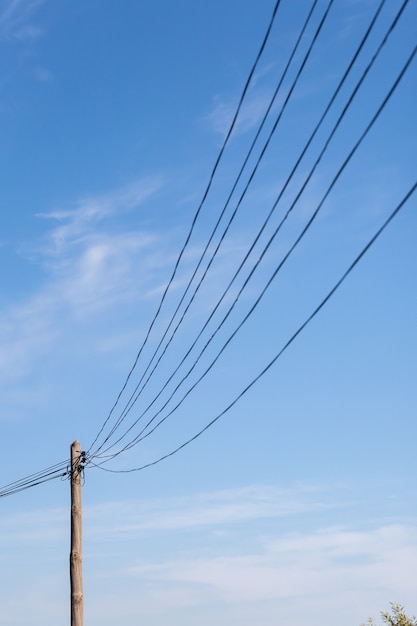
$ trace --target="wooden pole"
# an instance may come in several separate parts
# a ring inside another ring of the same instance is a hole
[[[81,473],[82,469],[80,445],[78,441],[74,441],[71,445],[71,540],[70,563],[71,605],[71,626],[83,626],[83,596],[82,573],[82,509],[81,486]]]

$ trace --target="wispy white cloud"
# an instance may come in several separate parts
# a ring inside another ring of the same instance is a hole
[[[234,135],[244,134],[253,128],[258,125],[268,106],[270,98],[270,95],[261,92],[251,96],[242,108],[236,123],[234,131]],[[225,137],[230,127],[236,108],[236,103],[221,97],[217,97],[211,111],[205,118],[206,122],[215,133]]]
[[[35,358],[49,346],[56,333],[55,326],[51,325],[52,304],[48,293],[31,298],[28,302],[12,307],[1,315],[0,322],[0,369],[2,382],[6,384],[27,374],[31,366],[32,359]]]
[[[186,531],[194,528],[219,527],[233,523],[259,519],[279,518],[327,508],[328,504],[321,498],[320,490],[308,487],[289,490],[266,486],[252,486],[243,488],[204,493],[187,497],[147,501],[137,501],[108,503],[104,506],[91,509],[88,514],[92,524],[94,538],[109,531],[106,520],[111,519],[111,532],[126,538],[139,532],[148,532],[181,530]],[[168,508],[170,512],[169,516],[162,514]],[[118,520],[115,526],[115,516]]]
[[[285,518],[302,515],[329,508],[328,495],[325,489],[306,485],[289,488],[283,488],[267,485],[253,485],[248,486],[159,499],[155,498],[107,501],[100,505],[84,505],[84,515],[86,540],[91,544],[115,539],[128,542],[142,534],[157,534],[182,531],[186,533],[192,529],[204,531],[208,528],[217,529],[258,520]],[[66,521],[67,513],[66,509],[55,508],[46,510],[34,510],[3,517],[0,521],[1,536],[7,535],[8,541],[30,539],[44,532],[45,526],[52,525],[60,526]],[[332,507],[343,507],[347,504],[333,503]],[[164,513],[169,509],[169,516]]]
[[[43,30],[34,22],[36,13],[45,2],[45,0],[2,0],[0,3],[0,39],[6,40],[11,39],[22,41],[33,41],[43,35]]]
[[[273,76],[281,69],[274,63],[269,63],[257,71],[253,77],[235,124],[234,132],[234,136],[244,134],[253,128],[258,126],[260,122],[267,110],[273,95],[273,86],[276,82],[276,76]],[[215,97],[211,111],[206,115],[205,120],[213,132],[217,133],[225,137],[228,131],[236,110],[237,103],[236,98],[232,99],[223,95],[219,95]],[[275,100],[272,110],[275,110],[278,104],[282,99],[283,87]]]
[[[132,292],[132,280],[136,282],[136,293],[139,286],[136,268],[140,262],[143,270],[141,276],[145,275],[144,270],[153,263],[153,251],[159,238],[159,234],[143,229],[114,229],[113,217],[119,222],[121,212],[125,217],[131,211],[136,209],[160,190],[163,182],[157,178],[138,181],[110,193],[81,200],[73,209],[56,210],[39,216],[59,223],[47,233],[43,247],[33,252],[42,262],[46,262],[49,271],[54,275],[55,279],[52,283],[53,292],[59,295],[59,302],[77,314],[86,313],[126,300]]]
[[[99,311],[107,310],[116,303],[120,305],[141,293],[138,289],[132,291],[132,285],[135,279],[135,268],[139,262],[146,268],[146,251],[155,238],[142,232],[117,234],[112,237],[105,235],[90,238],[84,242],[81,250],[75,256],[62,258],[53,269],[54,275],[41,286],[24,301],[14,305],[3,311],[0,317],[0,370],[3,383],[20,378],[29,373],[37,359],[48,353],[53,345],[59,338],[68,334],[72,319],[81,318],[87,321]],[[139,281],[144,288],[146,282]]]
[[[150,503],[136,510],[136,525],[131,525],[133,510],[94,511],[95,520],[107,517],[115,521],[116,531],[112,540],[135,546],[135,533],[140,546],[146,532],[146,542],[156,546],[161,535],[170,546],[169,554],[150,557],[141,557],[134,562],[134,551],[130,550],[130,560],[125,553],[124,562],[130,564],[125,571],[119,569],[122,585],[140,589],[140,614],[159,616],[176,615],[175,624],[192,623],[190,612],[203,616],[202,624],[252,623],[268,625],[276,621],[296,626],[314,623],[333,624],[336,613],[344,606],[346,612],[337,620],[344,626],[365,620],[369,613],[385,606],[389,599],[397,599],[409,605],[414,595],[414,580],[417,573],[417,533],[412,525],[401,523],[384,524],[372,523],[365,529],[359,525],[319,526],[313,522],[312,514],[327,506],[325,490],[302,487],[293,490],[264,486],[252,487],[201,494],[196,497]],[[138,612],[137,603],[125,596],[125,611]],[[332,506],[339,508],[339,519],[343,520],[345,505],[335,501]],[[302,531],[293,529],[295,520],[308,522]],[[208,607],[220,607],[217,618]],[[224,540],[213,531],[221,529],[225,532]],[[127,514],[126,525],[116,522]],[[191,531],[197,540],[187,542]],[[94,541],[103,541],[100,531]],[[89,524],[94,528],[94,520],[89,518]],[[264,520],[269,520],[265,531]]]
[[[53,78],[53,76],[51,72],[46,68],[41,66],[39,66],[35,68],[34,73],[36,80],[42,83],[46,83],[50,82]]]
[[[0,528],[2,537],[6,537],[9,545],[38,542],[47,540],[51,542],[64,538],[67,524],[68,513],[65,509],[55,508],[51,508],[46,511],[42,510],[32,510],[28,512],[25,511],[8,516],[4,516],[0,522]]]
[[[77,202],[75,206],[67,209],[58,209],[45,213],[40,213],[36,217],[52,220],[60,224],[48,232],[48,239],[52,245],[49,249],[50,253],[61,253],[64,245],[73,245],[94,231],[100,222],[113,216],[120,216],[120,213],[125,214],[140,205],[161,189],[163,183],[159,177],[136,181],[115,191],[100,195],[87,197]],[[45,253],[46,249],[41,251]]]
[[[3,309],[0,315],[0,368],[2,383],[9,383],[28,374],[36,361],[51,350],[52,346],[64,336],[71,337],[70,329],[76,319],[80,333],[79,320],[89,321],[100,311],[107,311],[115,304],[120,305],[138,298],[146,298],[147,291],[156,286],[155,274],[168,256],[162,253],[161,235],[146,229],[128,227],[115,229],[112,219],[137,207],[160,189],[161,181],[153,180],[137,182],[108,194],[89,198],[79,202],[74,209],[57,210],[41,216],[59,223],[44,234],[43,243],[22,247],[22,254],[43,268],[42,282],[34,283],[34,288],[24,297]],[[159,254],[161,258],[159,267],[154,258]]]
[[[252,549],[230,556],[220,555],[205,557],[200,554],[192,557],[163,560],[158,563],[141,561],[134,570],[141,579],[153,584],[153,599],[156,604],[165,603],[166,610],[174,611],[188,602],[188,606],[203,606],[209,602],[227,605],[233,610],[242,606],[251,612],[260,607],[259,603],[267,603],[262,610],[265,617],[269,612],[269,619],[278,612],[287,624],[301,624],[316,623],[310,611],[317,611],[316,620],[322,615],[326,624],[333,623],[329,611],[335,602],[347,608],[354,598],[365,619],[369,607],[379,601],[383,607],[390,598],[399,598],[407,603],[412,601],[417,570],[417,535],[414,528],[400,525],[378,527],[370,530],[353,532],[347,529],[322,529],[302,534],[285,534],[268,541],[260,542],[257,550]],[[352,616],[352,608],[349,619],[337,621],[347,625]],[[178,600],[171,588],[179,592]]]
[[[362,622],[394,599],[404,603],[413,613],[414,581],[417,575],[417,533],[412,522],[378,523],[376,520],[358,520],[348,525],[345,521],[346,502],[333,501],[332,506],[338,510],[339,525],[322,525],[313,513],[328,506],[330,499],[327,489],[302,486],[284,489],[265,484],[164,499],[145,499],[105,503],[102,506],[84,506],[85,586],[88,588],[88,614],[106,626],[122,615],[129,626],[137,622],[140,615],[148,624],[169,622],[175,625],[286,623],[288,626],[309,626],[311,622],[331,626],[336,619],[343,626]],[[51,568],[55,554],[56,562],[52,569],[46,567],[38,571],[47,585],[48,576],[63,576],[67,550],[67,509],[42,510],[2,517],[0,522],[0,543],[7,551],[17,546],[25,548],[25,563],[37,567],[39,553],[46,554]],[[37,585],[25,579],[25,593],[30,594]],[[112,553],[111,545],[118,544],[117,554]],[[22,556],[17,556],[16,573]]]

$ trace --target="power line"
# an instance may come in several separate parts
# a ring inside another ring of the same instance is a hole
[[[212,256],[207,267],[165,348],[142,388],[138,391],[142,381],[163,341],[189,289],[223,215],[229,203],[268,115],[278,94],[280,88],[316,5],[316,1],[313,3],[289,60],[268,107],[257,133],[230,193],[217,223],[212,233],[195,270],[185,290],[180,302],[169,323],[165,332],[148,365],[126,404],[119,418],[103,442],[94,453],[95,455],[104,446],[120,425],[135,403],[156,369],[184,318],[200,287],[231,225],[262,160],[272,137],[276,130],[300,77],[325,22],[334,0],[329,0],[325,11],[321,19],[306,53],[277,118],[252,172],[248,182]],[[157,399],[183,362],[182,360],[180,364],[155,399]],[[91,452],[92,446],[88,448]]]
[[[135,360],[109,414],[90,447],[89,450],[94,446],[112,415],[126,387],[143,351],[162,308],[164,301],[176,275],[179,265],[190,240],[196,223],[211,187],[218,167],[236,124],[241,108],[254,74],[269,38],[278,10],[281,0],[277,0],[274,7],[267,29],[260,47],[247,79],[236,110],[227,134],[216,160],[209,178],[209,181],[194,217],[185,241],[177,259],[172,274],[164,291],[156,312],[146,333],[145,338],[138,352]]]
[[[398,20],[402,10],[407,2],[403,2],[403,5],[370,62],[363,73],[338,119],[310,173],[297,195],[294,201],[267,244],[257,262],[251,271],[239,293],[222,322],[211,336],[191,368],[178,385],[163,406],[152,418],[134,439],[115,454],[119,454],[142,440],[141,436],[147,428],[164,409],[173,396],[194,368],[200,357],[226,320],[248,282],[288,216],[295,206],[323,155],[329,143],[350,105],[364,79]],[[172,414],[189,394],[211,369],[227,346],[250,316],[292,252],[302,239],[317,215],[321,207],[335,185],[341,174],[389,100],[412,60],[415,54],[414,50],[399,75],[369,124],[356,143],[331,183],[317,208],[297,239],[276,269],[253,306],[243,320],[232,334],[209,367],[197,381],[168,415],[159,422],[157,427]],[[103,454],[119,443],[133,428],[148,410],[149,406],[124,434],[106,450]],[[281,192],[274,205],[275,208],[282,194]],[[152,433],[155,429],[154,427],[145,437]],[[111,459],[114,455],[109,455]]]
[[[407,61],[393,85],[372,119],[339,170],[319,205],[288,252],[284,257],[277,267],[257,299],[249,311],[228,339],[210,366],[199,379],[187,392],[179,403],[149,431],[148,429],[160,413],[166,408],[168,403],[179,388],[189,375],[207,346],[222,326],[230,313],[231,309],[212,335],[200,354],[192,367],[181,381],[165,404],[152,418],[146,425],[143,430],[120,450],[107,456],[102,462],[95,462],[95,459],[104,459],[103,455],[98,456],[98,452],[114,433],[116,428],[119,426],[138,398],[143,389],[141,389],[131,404],[126,405],[130,409],[125,413],[126,407],[108,436],[91,457],[85,457],[86,464],[98,467],[106,471],[121,473],[137,471],[156,464],[169,457],[175,454],[195,440],[200,436],[235,405],[266,373],[317,314],[334,294],[339,287],[367,251],[381,234],[386,227],[408,200],[415,192],[417,186],[416,182],[396,208],[390,215],[361,252],[355,259],[336,284],[313,312],[291,337],[284,346],[268,364],[244,389],[227,407],[202,429],[198,433],[170,452],[154,461],[143,466],[126,470],[113,470],[103,467],[103,463],[107,463],[123,452],[132,447],[154,432],[180,405],[213,366],[234,337],[252,313],[284,264],[292,252],[307,232],[325,200],[331,192],[342,172],[391,97],[415,56],[417,47],[416,46]],[[161,309],[166,296],[175,276],[182,257],[191,237],[196,221],[210,189],[214,176],[235,124],[244,98],[257,64],[267,41],[279,4],[278,0],[268,30],[251,73],[247,81],[231,126],[228,134],[218,157],[213,170],[204,196],[196,213],[185,243],[177,260],[173,273],[160,302],[157,312],[148,330],[148,332],[138,354],[135,362],[129,373],[124,385],[119,395],[108,416],[90,447],[90,451],[103,432],[121,397],[135,368]],[[348,109],[359,88],[373,63],[392,30],[395,26],[406,5],[408,4],[408,0],[405,0],[397,14],[395,19],[385,37],[373,57],[371,62],[366,69],[363,75],[344,108],[342,115],[333,130],[311,173],[304,183],[291,206],[261,254],[257,261],[254,265],[240,290],[238,295],[233,305],[235,304],[245,288],[253,274],[256,270],[282,225],[298,201],[329,143],[341,120]],[[0,497],[6,497],[33,487],[46,482],[54,480],[58,478],[65,479],[70,472],[69,465],[70,462],[67,460],[13,482],[0,488]],[[294,173],[310,144],[326,114],[334,100],[354,61],[357,57],[363,44],[383,5],[386,0],[382,0],[367,32],[367,33],[349,66],[342,80],[339,84],[331,100],[303,151],[289,177],[291,177]],[[223,210],[209,241],[200,260],[196,270],[191,279],[177,309],[174,314],[166,331],[145,372],[147,372],[173,321],[178,311],[193,280],[214,235],[226,208],[233,194],[251,152],[249,152],[240,171],[239,176],[235,183],[226,205]],[[198,340],[201,336],[225,295],[251,253],[260,236],[267,222],[265,222],[257,237],[245,257],[243,262],[220,300],[195,340],[190,349],[161,390],[155,399],[159,397],[162,392],[185,361]],[[180,324],[202,282],[223,239],[222,237],[219,244],[214,253],[188,305],[179,322]],[[103,452],[108,452],[128,434],[143,416],[148,409],[147,409],[122,436],[108,448]],[[283,191],[280,194],[267,218],[268,222],[270,216],[275,209],[282,195]],[[249,151],[251,151],[262,129],[262,125],[258,130],[256,137]],[[263,124],[273,105],[273,100],[272,99],[262,124]],[[172,335],[160,358],[164,355],[166,349],[172,339]],[[259,163],[263,155],[264,150],[258,160],[256,168]],[[251,177],[245,189],[245,193],[252,179]],[[284,189],[286,188],[290,179],[287,179]],[[310,16],[314,8],[316,3],[314,3],[310,13]],[[139,388],[137,385],[134,395]],[[177,325],[174,332],[175,333],[179,325]],[[239,203],[235,210],[234,215],[239,205]],[[226,228],[225,234],[231,221]],[[153,405],[152,401],[148,408]],[[239,202],[243,199],[242,195]],[[143,379],[142,376],[139,386]]]
[[[60,478],[62,479],[68,476],[70,472],[70,459],[66,460],[27,476],[21,479],[8,484],[0,488],[0,498],[6,497],[33,487],[46,482]]]
[[[136,468],[131,468],[127,470],[113,470],[102,466],[102,464],[90,462],[93,466],[105,471],[113,473],[129,473],[139,471],[155,465],[174,455],[193,442],[205,432],[238,403],[248,392],[271,368],[320,311],[327,303],[339,288],[351,272],[393,219],[399,212],[412,195],[417,190],[417,180],[409,191],[381,226],[329,292],[326,296],[303,323],[290,338],[276,355],[227,407],[207,424],[207,425],[192,437],[170,452],[153,461]]]

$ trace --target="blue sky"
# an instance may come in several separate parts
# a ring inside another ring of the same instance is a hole
[[[0,415],[3,446],[0,483],[4,485],[66,459],[73,439],[89,450],[109,414],[146,336],[200,203],[273,12],[275,2],[199,1],[0,0],[0,82],[1,164]],[[254,387],[201,437],[162,463],[134,473],[112,473],[88,466],[83,490],[85,619],[91,626],[145,622],[149,626],[319,624],[358,625],[396,600],[415,613],[417,562],[415,459],[416,419],[416,197],[414,193],[325,306]],[[408,2],[299,198],[298,194],[348,100],[402,5],[386,0],[365,45],[293,177],[284,185],[380,5],[375,0],[334,0],[297,83],[291,88],[329,2],[319,0],[255,147],[207,252],[213,253],[233,209],[239,208],[200,287],[173,339],[122,425],[108,443],[115,454],[147,424],[168,417],[152,434],[103,465],[108,470],[127,470],[151,463],[187,441],[224,410],[271,361],[324,298],[416,182],[416,58],[322,204],[327,189],[396,80],[417,43],[417,6]],[[57,480],[0,500],[1,626],[41,623],[49,626],[69,619],[69,482]],[[282,0],[267,43],[169,291],[124,394],[92,450],[103,442],[147,368],[195,269],[270,102],[312,3]],[[205,371],[248,312],[318,206],[318,215],[257,306],[209,372],[171,415],[166,415]],[[232,288],[222,296],[280,193],[282,197]],[[215,331],[289,208],[289,214],[221,328]],[[280,120],[246,193],[245,186],[278,115]],[[207,321],[207,326],[181,369],[175,371]],[[186,374],[212,335],[196,367]],[[205,254],[197,279],[209,262]]]

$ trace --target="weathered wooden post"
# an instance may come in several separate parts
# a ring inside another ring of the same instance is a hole
[[[82,572],[82,508],[81,485],[81,474],[82,470],[81,453],[80,445],[78,441],[74,441],[71,445],[71,535],[70,568],[71,602],[71,626],[83,626],[83,595]]]

